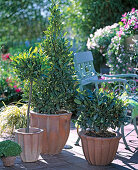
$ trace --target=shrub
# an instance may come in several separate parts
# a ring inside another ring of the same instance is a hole
[[[8,140],[0,142],[0,157],[16,156],[20,155],[20,154],[22,151],[21,147],[19,146],[21,145],[19,145],[15,142]]]
[[[60,11],[55,3],[55,1],[53,1],[51,9],[50,7],[51,15],[49,18],[49,24],[46,31],[44,31],[46,38],[40,45],[46,55],[48,55],[50,66],[50,68],[48,73],[46,77],[43,77],[42,81],[40,81],[33,85],[35,86],[35,87],[33,91],[32,98],[32,102],[36,112],[42,113],[53,114],[62,109],[66,109],[69,110],[73,109],[74,98],[75,94],[75,81],[73,78],[74,68],[72,67],[73,61],[73,56],[71,51],[70,50],[70,45],[69,47],[68,42],[65,38],[65,35],[63,31],[62,19]]]
[[[26,114],[27,110],[27,106],[25,103],[23,106],[19,107],[15,105],[8,106],[4,108],[0,114],[1,125],[1,129],[0,132],[3,133],[4,131],[8,132],[13,133],[14,129],[23,128],[25,128],[27,124],[27,118]]]
[[[78,110],[79,116],[77,120],[77,124],[80,125],[81,128],[86,130],[88,128],[98,134],[105,134],[108,129],[109,128],[116,129],[114,128],[119,127],[127,121],[126,114],[127,114],[126,107],[121,99],[115,97],[113,93],[108,94],[104,92],[97,91],[91,92],[92,91],[87,91],[82,94],[79,94],[75,101],[78,105]]]

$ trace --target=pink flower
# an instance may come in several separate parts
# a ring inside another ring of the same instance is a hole
[[[21,88],[17,88],[15,91],[18,93],[21,92]]]
[[[10,61],[10,53],[6,53],[8,54],[2,54],[2,60],[6,60],[9,59]]]
[[[138,23],[135,23],[134,29],[138,29]]]
[[[123,18],[121,21],[125,24],[127,20],[128,19]]]
[[[17,86],[16,85],[13,86],[16,90]]]
[[[128,24],[131,25],[132,21],[133,20],[128,20]]]
[[[5,57],[8,59],[10,59],[9,55],[10,56],[11,55],[7,54]]]
[[[100,80],[104,80],[106,78],[102,76],[101,76]]]
[[[132,71],[133,69],[129,67],[129,69],[128,67],[129,71]]]
[[[121,29],[118,33],[118,35],[120,38],[123,32]]]
[[[126,17],[127,13],[126,12],[121,16]]]
[[[131,13],[134,13],[135,12],[135,8],[132,8]]]
[[[128,30],[129,26],[128,23],[124,26],[126,30],[127,28]]]
[[[136,87],[134,87],[130,89],[134,91],[135,89],[136,91]]]

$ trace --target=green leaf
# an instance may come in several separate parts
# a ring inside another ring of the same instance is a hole
[[[75,98],[74,102],[80,105],[83,103],[79,100],[77,99],[76,99]]]

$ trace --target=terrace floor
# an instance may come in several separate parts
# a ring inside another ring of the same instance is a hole
[[[77,134],[76,129],[71,122],[71,129],[68,141],[67,140],[67,145],[69,145],[73,147],[72,149],[63,149],[61,153],[57,155],[53,156],[42,155],[40,156],[38,161],[34,163],[24,163],[20,160],[20,156],[16,158],[16,161],[14,166],[8,168],[3,166],[3,165],[0,159],[0,170],[50,170],[124,170],[131,169],[133,170],[138,169],[138,138],[136,137],[136,133],[133,131],[127,138],[128,143],[133,152],[131,152],[125,149],[125,145],[123,143],[122,138],[120,141],[118,151],[115,158],[113,162],[107,166],[93,166],[89,164],[88,163],[85,159],[83,154],[82,147],[80,146],[75,146],[74,144],[77,138]],[[132,125],[128,125],[127,127],[126,125],[125,131],[130,131],[133,127]],[[4,138],[0,138],[0,141],[6,139]]]

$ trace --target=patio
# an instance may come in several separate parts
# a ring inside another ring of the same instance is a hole
[[[51,170],[110,170],[114,169],[112,170],[118,169],[116,170],[138,169],[138,151],[137,153],[138,145],[138,140],[136,137],[136,133],[133,131],[127,138],[128,143],[133,152],[131,152],[125,149],[125,145],[123,143],[122,138],[120,141],[118,151],[116,156],[114,160],[110,165],[106,166],[95,166],[89,165],[85,159],[83,154],[82,147],[80,146],[75,146],[74,144],[77,138],[77,134],[76,129],[73,124],[72,122],[71,125],[71,129],[69,138],[66,145],[70,145],[74,148],[70,149],[63,149],[61,153],[57,155],[53,156],[41,155],[38,161],[34,163],[23,163],[20,159],[20,157],[17,157],[15,164],[15,166],[8,168],[4,167],[0,159],[0,170],[27,170],[46,170],[44,169]],[[134,128],[133,127],[132,125],[128,125],[125,129],[125,132],[129,131]],[[0,138],[0,141],[4,139]]]

